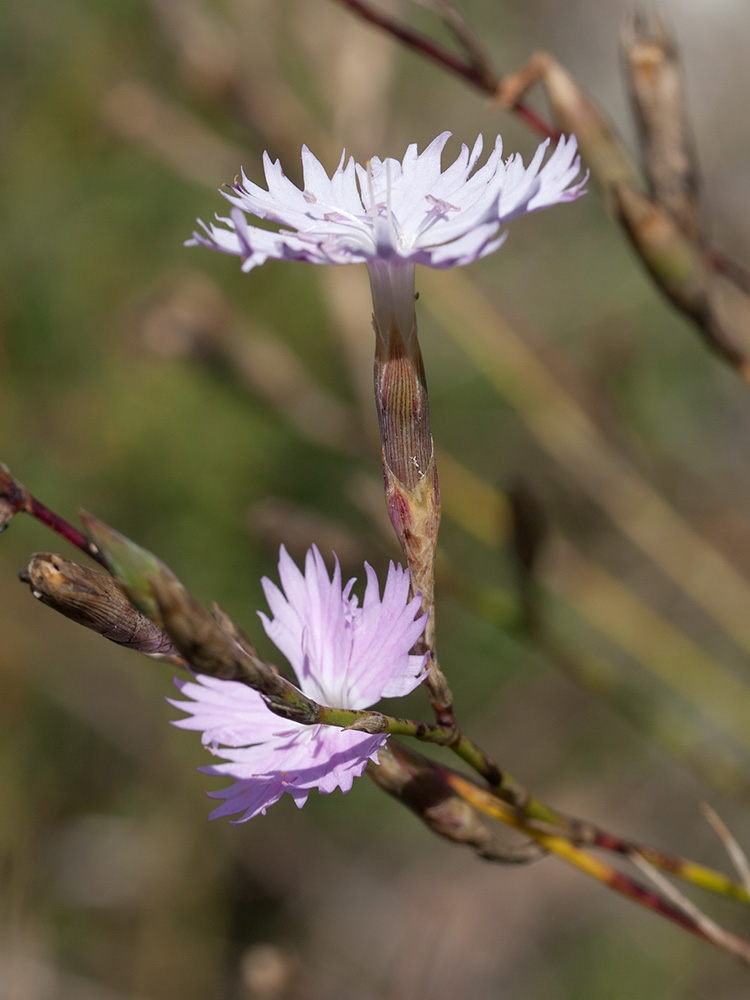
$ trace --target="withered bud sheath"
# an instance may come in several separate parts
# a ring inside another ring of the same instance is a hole
[[[89,629],[118,644],[152,656],[167,658],[177,658],[177,652],[168,635],[133,606],[118,583],[108,574],[80,565],[54,553],[37,553],[32,556],[27,568],[19,574],[22,581],[28,584],[34,597],[47,606]]]
[[[416,648],[416,652],[430,652],[432,660],[428,685],[438,718],[448,723],[452,718],[452,697],[450,689],[435,660],[434,583],[435,554],[440,520],[440,496],[436,462],[430,427],[428,395],[423,361],[418,341],[414,294],[414,265],[409,263],[394,265],[374,261],[369,266],[374,308],[373,325],[376,337],[374,372],[374,389],[381,440],[385,495],[389,517],[405,553],[414,591],[422,593],[422,607],[429,615],[423,638]]]
[[[492,830],[471,804],[461,797],[437,772],[431,762],[420,754],[392,739],[378,751],[379,763],[369,762],[367,770],[368,776],[382,789],[402,803],[420,818],[433,832],[447,840],[473,848],[482,858],[505,863],[524,863],[540,857],[543,853],[536,844],[513,846],[499,843]]]
[[[666,297],[695,322],[707,345],[734,367],[746,381],[750,382],[750,366],[746,332],[750,298],[730,281],[722,283],[721,277],[708,265],[701,245],[687,235],[665,208],[625,184],[616,190],[617,216],[645,265]]]
[[[272,667],[258,657],[253,648],[220,609],[215,609],[217,621],[194,599],[177,579],[166,572],[150,582],[165,629],[181,654],[195,672],[223,679],[234,680],[248,685],[263,695],[271,711],[283,717],[308,725],[320,721],[321,707],[282,676]]]
[[[612,191],[621,184],[639,185],[639,173],[617,132],[603,110],[593,98],[580,88],[568,71],[550,54],[542,51],[534,54],[529,62],[515,73],[504,76],[498,89],[495,102],[502,107],[515,107],[526,90],[538,82],[542,81],[555,121],[564,131],[575,134],[582,157],[590,170],[592,179],[600,189],[608,209],[612,209]]]
[[[644,168],[648,178],[653,199],[669,213],[685,235],[699,241],[703,235],[699,199],[699,174],[693,141],[688,120],[686,99],[677,46],[663,19],[656,14],[641,11],[623,28],[621,38],[632,105],[638,128]]]

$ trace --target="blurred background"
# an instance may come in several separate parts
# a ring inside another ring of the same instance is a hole
[[[236,259],[182,246],[196,222],[223,209],[217,188],[243,168],[257,180],[264,148],[297,180],[303,141],[333,170],[344,146],[356,157],[394,155],[452,129],[449,157],[480,131],[530,158],[539,139],[520,121],[359,21],[332,0],[35,0],[0,7],[0,457],[40,499],[71,520],[82,506],[162,556],[202,601],[217,600],[271,654],[255,615],[282,540],[297,555],[314,541],[357,575],[365,558],[382,571],[397,554],[382,500],[371,374],[370,306],[365,269],[270,263],[245,277]],[[537,795],[572,814],[717,867],[729,866],[698,805],[708,800],[746,846],[750,843],[750,522],[750,393],[658,295],[593,191],[578,203],[519,220],[500,253],[459,273],[418,273],[420,327],[445,504],[438,578],[438,646],[464,728]],[[33,551],[72,552],[41,525],[19,516],[0,542],[0,994],[12,1000],[171,1000],[491,998],[611,1000],[747,996],[747,969],[550,859],[528,868],[492,867],[436,838],[364,778],[348,796],[313,796],[301,813],[288,800],[249,824],[209,823],[206,790],[220,784],[195,770],[209,760],[196,735],[171,728],[172,669],[101,640],[36,603],[16,575]],[[748,5],[674,0],[662,5],[680,43],[712,241],[741,265],[750,252]],[[606,109],[632,149],[635,135],[618,64],[618,34],[630,3],[464,0],[461,7],[503,73],[517,68],[539,47],[551,51]],[[519,579],[512,511],[542,544],[534,583]],[[734,904],[701,898],[709,913],[749,937],[750,913]],[[392,3],[411,23],[449,39],[424,6]],[[427,717],[425,698],[417,693],[399,713]]]

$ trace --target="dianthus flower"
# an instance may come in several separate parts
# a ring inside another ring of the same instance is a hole
[[[441,172],[441,155],[451,133],[443,132],[420,154],[415,143],[409,146],[402,161],[373,157],[365,167],[343,155],[331,179],[307,146],[302,146],[303,190],[298,189],[285,175],[280,163],[263,154],[267,191],[250,181],[243,171],[241,180],[222,192],[233,207],[229,218],[218,217],[223,226],[201,224],[208,235],[196,232],[188,245],[202,245],[243,257],[243,270],[248,271],[271,258],[306,261],[319,264],[370,263],[375,260],[418,263],[439,269],[464,264],[494,252],[506,237],[497,235],[499,227],[520,215],[579,197],[584,181],[573,182],[581,171],[575,136],[561,138],[549,160],[542,166],[549,139],[540,144],[528,168],[518,153],[503,162],[501,136],[484,165],[475,171],[484,144],[480,134],[470,152],[465,144],[454,162]],[[249,225],[244,213],[286,227],[278,232]]]
[[[457,158],[442,170],[442,153],[451,133],[443,132],[420,153],[415,143],[408,147],[402,160],[374,157],[363,166],[343,155],[331,177],[307,147],[302,147],[303,187],[299,188],[286,177],[280,163],[263,154],[267,190],[249,180],[245,173],[222,193],[232,207],[228,215],[194,233],[188,245],[201,245],[242,258],[242,269],[247,272],[273,258],[336,265],[366,263],[372,292],[375,341],[374,387],[381,441],[385,494],[389,515],[406,557],[414,588],[422,593],[423,607],[430,612],[422,645],[434,654],[434,561],[440,518],[439,482],[430,425],[426,375],[418,339],[415,303],[415,266],[419,264],[441,269],[470,263],[497,250],[508,235],[500,229],[516,217],[580,197],[584,188],[575,136],[562,137],[545,163],[549,140],[541,143],[527,168],[519,154],[503,160],[500,136],[485,162],[479,166],[483,143],[480,135],[471,150],[464,144]],[[451,693],[433,654],[427,683],[437,718],[447,724],[452,722]],[[263,221],[265,228],[251,223],[247,216]]]
[[[330,579],[323,559],[315,546],[306,554],[304,575],[282,546],[279,562],[280,589],[266,577],[261,581],[273,619],[259,612],[265,631],[293,667],[302,692],[325,706],[350,709],[366,709],[382,698],[404,696],[424,680],[425,657],[408,653],[423,632],[426,616],[419,615],[420,596],[409,599],[409,573],[391,563],[381,599],[376,572],[365,563],[367,583],[362,604],[351,593],[354,579],[343,586],[338,560]],[[188,700],[171,702],[190,716],[174,725],[203,732],[203,742],[226,762],[201,768],[208,774],[234,777],[234,785],[208,794],[225,801],[211,813],[211,818],[241,814],[238,823],[264,812],[286,792],[301,808],[313,787],[326,794],[338,788],[347,793],[388,737],[323,725],[308,726],[281,718],[269,710],[260,693],[238,682],[197,675],[194,681],[174,682]]]
[[[250,181],[243,170],[240,180],[221,192],[233,207],[228,218],[216,216],[220,225],[199,223],[205,232],[195,232],[186,245],[201,245],[243,258],[242,268],[247,272],[272,258],[326,264],[366,263],[372,281],[376,319],[393,296],[407,303],[414,293],[414,264],[443,268],[466,264],[495,252],[507,236],[498,229],[519,216],[580,197],[586,178],[581,179],[576,136],[562,137],[546,163],[542,164],[550,140],[541,143],[527,168],[518,153],[502,160],[502,140],[499,135],[486,162],[477,169],[484,143],[480,134],[470,152],[465,143],[455,161],[441,171],[441,155],[451,133],[443,131],[422,153],[411,143],[402,160],[374,157],[364,166],[343,155],[331,178],[307,146],[302,147],[303,189],[299,189],[285,175],[279,161],[273,162],[266,152],[263,158],[267,190]],[[283,227],[279,232],[249,224],[245,214]]]

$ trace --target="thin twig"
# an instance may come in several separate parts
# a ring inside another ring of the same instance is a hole
[[[440,17],[452,34],[456,41],[464,50],[472,66],[476,68],[481,77],[488,81],[496,81],[497,77],[492,66],[491,58],[476,32],[456,6],[451,0],[413,0],[432,10]]]
[[[364,20],[387,32],[413,50],[418,52],[429,60],[459,76],[478,89],[490,95],[494,94],[499,81],[495,75],[480,71],[477,67],[466,63],[454,54],[422,32],[412,28],[396,18],[374,8],[364,0],[335,0]]]
[[[595,858],[557,833],[538,830],[515,811],[469,780],[436,765],[437,773],[454,789],[475,807],[505,823],[528,834],[547,850],[613,890],[625,896],[654,913],[675,923],[699,937],[734,955],[750,966],[750,943],[721,929],[692,905],[683,905],[684,898],[667,882],[664,891],[666,899],[609,865]],[[645,871],[647,865],[661,883],[663,878],[641,857],[640,866]],[[638,864],[635,854],[631,859]]]
[[[467,63],[425,34],[374,8],[364,0],[335,0],[358,16],[396,38],[409,48],[467,82],[488,96],[494,97],[500,83],[500,76],[483,61],[476,63],[472,57]],[[545,137],[553,137],[559,134],[557,130],[543,119],[535,110],[520,100],[513,104],[512,110],[532,128]]]
[[[7,466],[0,462],[0,500],[2,504],[2,516],[0,526],[5,529],[12,516],[23,511],[46,525],[59,535],[105,568],[107,564],[98,549],[86,535],[39,501],[11,474]]]
[[[722,842],[746,890],[750,895],[750,864],[745,853],[724,822],[712,808],[706,803],[701,803],[701,808],[707,820]]]
[[[725,930],[703,912],[662,875],[641,855],[634,853],[631,857],[631,862],[644,873],[685,918],[694,924],[693,932],[738,958],[745,964],[750,964],[750,943]]]

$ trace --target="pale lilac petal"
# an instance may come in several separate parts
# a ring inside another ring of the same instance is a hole
[[[427,616],[419,614],[421,603],[419,596],[408,601],[410,583],[408,572],[391,564],[381,601],[377,576],[370,566],[366,565],[368,582],[361,613],[356,622],[350,669],[348,673],[349,700],[361,707],[368,707],[383,697],[401,697],[414,690],[424,678],[423,669],[426,657],[409,655],[409,651],[423,632]]]
[[[326,726],[313,726],[300,726],[293,735],[268,745],[266,760],[269,766],[262,771],[256,748],[224,749],[218,752],[227,762],[209,766],[203,770],[216,775],[229,775],[241,781],[265,780],[274,775],[281,774],[287,784],[298,790],[316,788],[325,795],[339,788],[344,792],[350,791],[354,777],[362,775],[367,763],[386,741],[387,737]]]
[[[497,229],[493,223],[486,223],[452,242],[436,248],[431,254],[431,266],[435,268],[447,268],[455,266],[461,266],[489,255],[503,245],[509,234],[506,230],[496,237]]]
[[[193,683],[175,679],[175,684],[187,701],[168,699],[170,703],[191,716],[172,722],[177,727],[201,731],[204,745],[221,744],[227,746],[240,746],[267,740],[290,724],[270,712],[258,692],[241,683],[199,675]]]
[[[424,630],[425,617],[419,615],[419,599],[409,600],[409,578],[406,572],[391,565],[381,602],[375,573],[367,565],[368,584],[362,608],[342,590],[338,561],[331,579],[318,549],[314,547],[307,554],[304,577],[282,547],[278,570],[284,592],[264,578],[263,587],[274,619],[261,615],[265,631],[294,667],[303,692],[330,706],[360,709],[369,707],[382,697],[408,693],[420,683],[423,658],[410,656],[409,651]]]
[[[290,795],[301,808],[312,789],[316,789],[322,794],[328,794],[338,789],[345,793],[351,790],[354,779],[362,775],[369,760],[375,760],[387,737],[323,726],[307,727],[299,726],[299,731],[287,740],[266,744],[264,757],[260,755],[258,747],[236,750],[219,750],[225,762],[200,768],[205,774],[235,778],[235,783],[227,788],[209,793],[211,797],[224,799],[223,804],[213,811],[210,819],[242,813],[238,823],[263,813],[284,794]]]
[[[336,561],[332,580],[328,575],[324,562],[315,546],[307,553],[304,577],[282,546],[279,571],[283,592],[265,577],[262,583],[274,621],[261,614],[264,627],[268,635],[287,658],[294,669],[303,691],[317,700],[340,707],[364,707],[343,704],[339,690],[351,652],[352,632],[352,601],[342,599],[340,569]]]
[[[209,818],[214,819],[242,814],[234,823],[244,822],[258,815],[264,815],[269,807],[279,800],[285,791],[292,795],[299,806],[303,806],[309,794],[309,790],[302,790],[295,795],[279,774],[269,778],[246,781],[237,781],[223,790],[208,792],[209,797],[224,800],[222,804],[211,812]],[[210,769],[204,769],[210,773]]]
[[[365,566],[367,581],[362,606],[352,594],[353,579],[344,585],[336,558],[331,574],[316,547],[307,552],[303,573],[282,546],[279,561],[280,587],[266,578],[262,582],[272,617],[261,615],[266,632],[294,667],[302,690],[326,706],[352,709],[367,708],[383,697],[396,697],[411,692],[424,678],[425,657],[409,653],[423,632],[426,616],[420,614],[420,597],[410,598],[409,573],[391,563],[382,596],[373,568]],[[173,724],[202,732],[203,743],[220,760],[202,769],[212,775],[234,778],[234,784],[210,795],[223,801],[210,816],[239,816],[239,823],[263,812],[286,793],[301,807],[314,787],[324,794],[338,789],[347,792],[388,738],[326,725],[303,726],[272,713],[258,692],[242,684],[197,674],[192,680],[175,682],[183,698],[170,701],[187,716]]]
[[[581,197],[588,175],[580,178],[581,166],[575,136],[563,137],[544,163],[550,140],[541,143],[527,168],[518,154],[503,162],[501,136],[483,165],[478,166],[483,137],[479,136],[471,151],[464,145],[457,156],[443,171],[441,161],[450,133],[444,131],[420,153],[415,143],[408,147],[402,160],[374,157],[364,166],[342,157],[332,177],[306,146],[302,146],[303,188],[299,188],[286,177],[279,161],[274,162],[264,153],[264,168],[267,190],[251,182],[243,172],[241,181],[222,192],[235,208],[229,217],[216,220],[222,225],[203,226],[207,233],[195,232],[187,245],[200,245],[242,257],[246,272],[272,258],[334,264],[389,262],[416,263],[439,268],[465,264],[496,250],[503,242],[497,238],[500,227],[518,216]],[[282,232],[272,232],[239,220],[239,212],[282,226]],[[472,236],[479,228],[481,238]]]

